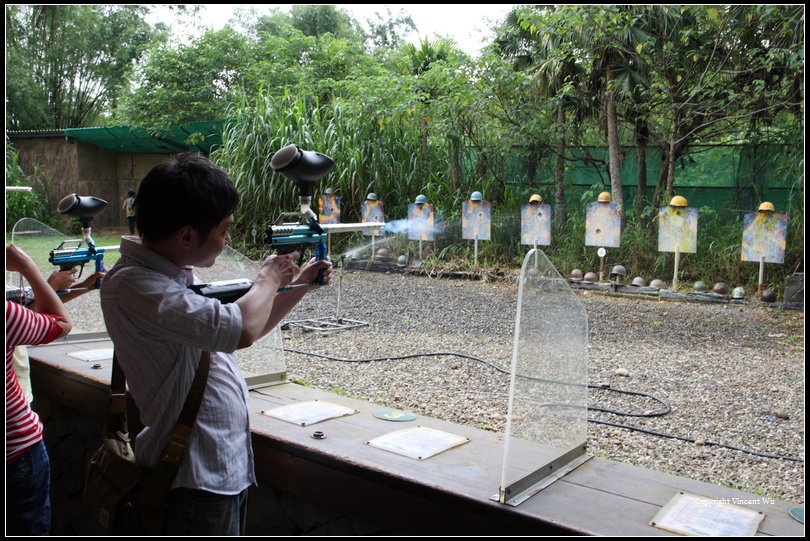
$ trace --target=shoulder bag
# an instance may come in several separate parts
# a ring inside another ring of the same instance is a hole
[[[93,519],[92,529],[95,534],[139,535],[162,535],[165,513],[166,497],[183,459],[190,434],[198,413],[207,381],[211,358],[209,352],[203,352],[190,390],[177,423],[155,469],[149,470],[137,464],[130,442],[127,425],[127,409],[125,376],[114,353],[113,363],[110,406],[105,438],[101,446],[94,453],[86,470],[82,499],[84,507]]]

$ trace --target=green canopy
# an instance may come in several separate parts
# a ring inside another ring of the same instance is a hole
[[[64,129],[64,136],[112,151],[122,153],[149,153],[164,154],[191,151],[210,153],[212,149],[222,143],[222,121],[203,121],[171,126],[167,129],[156,130],[151,132],[143,128],[131,126],[76,128]]]

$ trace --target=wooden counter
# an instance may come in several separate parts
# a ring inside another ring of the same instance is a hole
[[[498,492],[503,446],[503,435],[421,416],[409,422],[393,422],[375,418],[372,413],[385,408],[374,404],[285,382],[250,391],[250,411],[256,469],[260,486],[267,486],[350,515],[367,518],[383,525],[385,532],[407,534],[463,534],[467,535],[518,534],[668,535],[666,531],[648,525],[657,512],[680,490],[710,499],[743,499],[760,503],[744,506],[758,510],[766,515],[757,533],[767,535],[804,535],[804,526],[787,515],[793,504],[779,501],[769,503],[759,496],[595,457],[519,506],[502,505],[490,499]],[[86,362],[66,355],[71,352],[113,347],[110,341],[63,341],[29,349],[36,394],[94,416],[105,415],[111,361]],[[416,460],[367,445],[369,440],[378,436],[412,426],[424,426],[467,437],[471,441],[425,460]],[[303,427],[261,414],[263,410],[306,400],[319,400],[354,408],[358,413]],[[323,432],[325,439],[313,439],[314,431]],[[521,452],[531,452],[530,444]]]

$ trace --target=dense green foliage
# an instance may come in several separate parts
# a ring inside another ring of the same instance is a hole
[[[624,210],[623,244],[609,256],[635,273],[664,278],[671,267],[671,255],[656,252],[655,209],[692,185],[697,155],[710,144],[741,145],[770,150],[769,160],[752,158],[725,185],[733,194],[722,203],[701,208],[697,254],[684,256],[682,281],[701,279],[750,284],[756,266],[740,262],[741,209],[750,208],[763,198],[773,198],[789,216],[788,254],[779,276],[803,267],[804,179],[803,172],[804,6],[591,6],[525,7],[516,10],[498,27],[496,39],[479,58],[471,59],[447,40],[423,38],[417,45],[405,44],[402,34],[414,25],[407,16],[389,14],[369,23],[369,32],[335,6],[297,6],[288,14],[275,10],[261,17],[246,12],[235,24],[179,44],[156,41],[129,74],[131,85],[119,85],[105,102],[114,121],[159,129],[173,123],[217,118],[229,121],[222,145],[211,158],[231,173],[242,195],[235,237],[248,244],[254,231],[296,205],[292,186],[268,167],[273,153],[290,142],[334,157],[338,167],[322,182],[342,197],[343,221],[356,221],[364,195],[373,190],[384,202],[388,219],[404,218],[415,195],[423,192],[442,214],[447,227],[429,254],[437,265],[470,265],[471,244],[458,238],[461,204],[473,190],[482,191],[493,207],[493,240],[480,245],[479,263],[489,266],[517,264],[525,248],[518,245],[520,208],[534,192],[555,206],[555,223],[549,255],[561,271],[596,267],[595,249],[584,246],[584,207],[602,190],[611,191]],[[14,105],[22,107],[37,82],[20,76],[24,63],[10,63],[8,89],[15,88]],[[622,178],[623,161],[638,160],[635,179]],[[781,192],[774,189],[773,178],[791,179]],[[583,189],[583,177],[597,175],[597,185]],[[49,115],[33,109],[30,118]]]
[[[152,27],[143,20],[147,8],[139,6],[64,5],[6,5],[6,89],[7,105],[6,127],[14,129],[37,129],[74,128],[97,125],[109,111],[115,107],[122,91],[129,85],[130,65],[139,59],[149,44],[165,38],[166,31],[163,25]]]

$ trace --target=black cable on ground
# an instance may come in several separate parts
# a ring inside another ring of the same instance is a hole
[[[317,357],[338,362],[365,363],[398,360],[421,357],[444,356],[453,356],[473,360],[484,364],[502,373],[509,375],[509,371],[489,361],[470,355],[454,352],[444,352],[422,353],[364,359],[347,359],[285,347],[283,351],[304,355]],[[650,398],[666,407],[664,411],[640,414],[621,412],[603,408],[589,407],[588,410],[623,416],[642,417],[657,417],[665,415],[672,411],[670,406],[664,401],[647,393],[615,389],[589,384],[588,388]],[[698,440],[659,432],[642,428],[588,418],[589,422],[640,432],[650,435],[695,443]],[[748,450],[720,443],[705,441],[703,445],[721,447],[765,458],[769,458],[800,462],[804,462],[805,459],[771,454]],[[541,379],[532,377],[529,379]]]
[[[475,356],[454,352],[444,352],[422,353],[366,359],[346,359],[288,348],[284,351],[322,358],[339,362],[360,363],[378,362],[421,357],[442,356],[452,356],[464,358],[480,362],[504,374],[509,375],[509,371],[489,361]],[[670,406],[662,400],[647,393],[614,389],[590,384],[586,386],[591,389],[606,391],[649,398],[663,405],[663,411],[647,413],[630,413],[595,407],[588,407],[589,410],[624,416],[639,417],[653,417],[664,416],[672,411]],[[535,377],[528,377],[526,379],[541,380]]]
[[[509,371],[500,367],[489,361],[476,357],[455,352],[440,352],[411,354],[396,356],[389,356],[377,358],[363,359],[346,359],[284,347],[284,351],[288,352],[317,357],[340,362],[359,363],[364,363],[394,360],[399,360],[411,358],[437,356],[454,356],[464,358],[481,362],[500,372],[509,375]]]
[[[662,437],[694,443],[698,440],[689,438],[662,433],[638,427],[634,427],[611,422],[592,419],[587,420],[593,423],[628,429],[655,436]],[[742,452],[760,457],[777,459],[800,462],[805,462],[800,458],[777,455],[748,450],[720,443],[705,441],[703,445],[710,446],[716,446]]]

